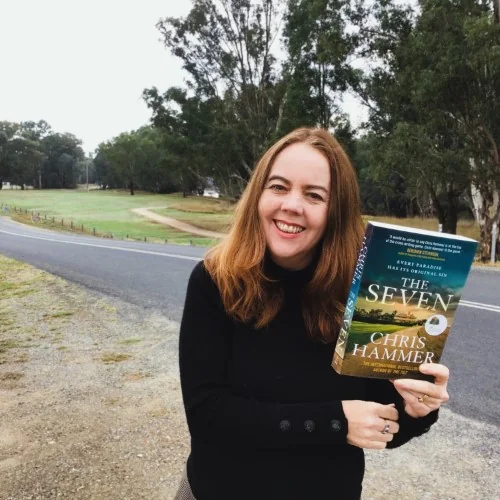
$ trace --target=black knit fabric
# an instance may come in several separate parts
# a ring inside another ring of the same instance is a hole
[[[342,400],[362,400],[397,404],[401,429],[389,446],[395,447],[424,432],[437,420],[437,411],[421,419],[410,418],[404,411],[401,399],[389,381],[340,376],[331,367],[333,346],[307,338],[301,312],[301,297],[305,285],[312,275],[312,268],[291,272],[270,264],[267,269],[284,289],[285,301],[283,308],[267,328],[258,330],[230,319],[224,310],[219,291],[201,262],[193,270],[189,282],[180,334],[180,367],[182,391],[191,440],[191,451],[187,466],[189,482],[196,500],[306,500],[359,499],[364,470],[364,455],[362,449],[346,444],[348,425],[341,404]]]

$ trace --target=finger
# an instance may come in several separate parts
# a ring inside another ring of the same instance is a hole
[[[372,449],[385,449],[387,445],[388,444],[384,441],[368,441],[364,444],[363,448]]]
[[[377,413],[380,418],[385,419],[389,419],[387,420],[397,421],[399,417],[399,413],[398,411],[394,406],[390,405],[380,405],[380,406]]]
[[[426,381],[410,379],[400,379],[395,382],[395,387],[403,390],[409,392],[416,394],[426,394],[430,397],[440,399],[443,394],[443,387],[434,384]]]
[[[386,419],[381,419],[381,424],[379,425],[380,431],[383,435],[394,434],[395,434],[400,431],[399,430],[399,424],[395,421],[390,420]]]
[[[393,434],[393,435],[398,433],[400,429],[400,424],[399,426],[398,422],[391,422],[390,425],[390,433]]]
[[[435,377],[435,385],[443,385],[447,383],[449,378],[449,369],[445,365],[439,364],[429,363],[425,363],[421,365],[420,364],[419,369],[422,373],[426,375],[430,375]]]
[[[446,400],[442,399],[439,399],[431,397],[425,394],[411,393],[414,398],[414,402],[409,402],[409,404],[414,405],[418,404],[421,405],[425,405],[429,407],[430,408],[436,408],[440,406]]]
[[[442,404],[446,402],[444,399],[438,399],[430,397],[424,398],[418,395],[414,395],[416,396],[416,403],[413,404],[419,404],[424,405],[432,409],[436,409],[440,407]]]
[[[385,449],[386,447],[386,442],[369,439],[349,439],[347,440],[348,444],[359,447],[365,449]]]
[[[413,405],[418,402],[418,397],[416,397],[414,393],[408,390],[407,390],[402,386],[401,386],[395,384],[396,389],[401,396],[407,404]]]
[[[421,408],[425,406],[433,410],[438,409],[442,404],[447,402],[449,398],[447,393],[440,398],[431,397],[425,394],[417,393],[410,391],[406,391],[404,395],[402,392],[400,392],[406,403],[413,407],[417,408]]]
[[[382,442],[385,443],[391,442],[394,438],[394,434],[390,433],[386,434],[383,434],[382,437]]]
[[[385,419],[380,419],[382,423],[378,425],[378,429],[379,428],[381,433],[384,435],[390,432],[390,422],[392,421]],[[380,426],[381,424],[382,428],[380,428]]]

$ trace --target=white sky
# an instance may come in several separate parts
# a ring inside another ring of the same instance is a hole
[[[70,132],[82,139],[85,152],[93,151],[99,143],[112,138],[123,132],[136,129],[148,122],[151,114],[141,96],[143,89],[156,86],[162,91],[171,86],[182,85],[185,75],[181,68],[181,62],[165,49],[155,25],[159,18],[184,16],[190,11],[191,0],[0,0],[0,45],[1,49],[0,104],[0,119],[14,122],[45,119],[55,132]],[[364,113],[351,98],[346,99],[346,109],[355,123],[359,123]]]

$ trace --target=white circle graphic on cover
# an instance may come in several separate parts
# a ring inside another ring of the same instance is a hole
[[[426,322],[424,328],[427,333],[432,336],[437,336],[444,332],[448,325],[446,317],[442,315],[434,315],[429,317]]]

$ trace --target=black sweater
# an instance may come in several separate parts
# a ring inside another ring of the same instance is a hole
[[[331,367],[333,345],[312,341],[306,334],[300,306],[303,288],[312,275],[312,268],[291,272],[269,263],[271,273],[278,279],[285,292],[285,304],[274,320],[264,329],[257,330],[249,325],[234,321],[225,313],[218,289],[201,262],[193,270],[189,282],[180,334],[180,375],[185,409],[191,437],[191,452],[187,465],[189,483],[197,500],[306,500],[359,499],[364,471],[363,449],[346,444],[348,427],[341,400],[362,400],[396,404],[399,411],[400,430],[388,447],[396,447],[425,432],[437,419],[437,411],[424,418],[414,419],[405,413],[401,398],[389,381],[340,376]]]

